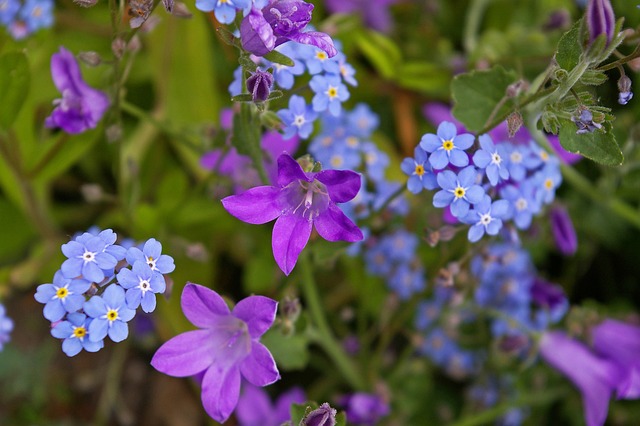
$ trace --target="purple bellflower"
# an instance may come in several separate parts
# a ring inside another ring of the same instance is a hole
[[[312,31],[303,31],[311,19],[314,6],[301,0],[270,0],[269,4],[260,10],[253,8],[243,20],[240,28],[241,40],[243,48],[257,56],[263,56],[271,51],[277,46],[289,41],[316,46],[326,52],[329,57],[335,56],[337,52],[332,40],[326,33]]]
[[[250,296],[237,303],[231,312],[224,300],[215,291],[200,285],[188,283],[182,292],[181,305],[185,316],[200,329],[186,332],[174,337],[162,345],[152,358],[151,365],[159,371],[175,377],[184,377],[202,374],[202,402],[207,413],[215,420],[222,423],[228,419],[238,403],[240,388],[241,376],[253,385],[262,387],[273,383],[280,378],[275,362],[268,349],[259,342],[260,337],[270,328],[275,318],[278,302],[263,296]]]
[[[361,185],[360,175],[350,170],[326,170],[318,172],[304,172],[300,164],[287,154],[282,154],[278,159],[278,175],[277,186],[261,186],[253,188],[241,194],[227,197],[222,200],[223,205],[227,211],[240,220],[253,224],[262,224],[277,219],[273,229],[272,246],[274,257],[278,265],[285,274],[289,275],[296,263],[299,255],[307,244],[314,226],[320,236],[329,241],[339,241],[356,242],[364,238],[359,228],[337,207],[336,203],[342,203],[352,200],[357,194]]]
[[[609,401],[613,391],[621,378],[621,372],[616,363],[596,355],[583,344],[559,331],[554,331],[543,334],[540,344],[540,354],[545,361],[570,379],[580,391],[582,395],[586,426],[602,426],[607,418]]]
[[[55,108],[51,114],[45,121],[45,125],[50,128],[60,128],[68,133],[77,134],[96,127],[98,123],[110,105],[109,99],[105,93],[91,87],[83,80],[78,62],[70,51],[62,47],[59,52],[53,55],[51,59],[51,71],[54,84],[62,94],[62,98],[54,101]]]
[[[613,361],[621,367],[623,374],[621,381],[617,384],[616,391],[618,399],[635,399],[640,398],[640,327],[636,325],[626,323],[611,319],[606,319],[592,330],[593,345],[596,352],[601,355]]]
[[[341,398],[341,405],[345,406],[346,410],[347,422],[357,425],[373,426],[378,424],[379,420],[390,412],[389,404],[378,395],[361,392],[358,392]]]
[[[240,426],[279,426],[290,420],[290,408],[293,403],[302,404],[307,400],[304,391],[297,387],[293,388],[282,394],[278,397],[274,404],[272,404],[267,393],[261,389],[245,382],[242,385],[242,393],[238,402],[237,408],[235,413]]]

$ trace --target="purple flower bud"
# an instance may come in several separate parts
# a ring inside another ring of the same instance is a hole
[[[336,426],[336,419],[337,411],[331,407],[328,403],[325,402],[318,408],[312,411],[303,419],[302,424],[305,426]]]
[[[263,102],[267,100],[271,91],[273,84],[273,76],[271,73],[258,70],[254,73],[247,79],[246,84],[248,91],[252,94],[252,98],[254,102]]]
[[[551,211],[551,221],[553,237],[560,252],[565,255],[574,255],[577,249],[577,236],[570,217],[566,209],[560,206],[555,206]]]
[[[382,398],[378,395],[359,392],[342,398],[341,402],[346,408],[347,421],[351,424],[370,426],[376,425],[382,417],[386,416],[389,412],[389,404]]]
[[[586,21],[589,34],[589,43],[591,43],[600,35],[604,34],[607,39],[607,44],[612,40],[615,26],[615,18],[612,6],[609,0],[589,0],[586,10]]]

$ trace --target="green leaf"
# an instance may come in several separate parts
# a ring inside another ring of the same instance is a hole
[[[0,56],[0,129],[8,130],[15,120],[26,98],[30,83],[30,74],[29,65],[26,56],[20,52],[11,52]]]
[[[286,66],[292,67],[296,64],[292,59],[285,55],[277,51],[273,50],[262,57],[274,63],[280,64]]]
[[[366,57],[383,77],[390,79],[394,77],[398,66],[403,63],[401,51],[397,45],[389,38],[375,31],[364,31],[355,34],[355,42]]]
[[[419,91],[426,94],[430,94],[440,96],[444,96],[448,95],[448,84],[451,78],[450,72],[434,64],[426,62],[407,62],[400,65],[395,80],[400,86]]]
[[[291,421],[292,425],[299,425],[302,421],[308,412],[312,410],[311,404],[295,404],[295,403],[291,405],[290,410]],[[317,405],[314,407],[317,408]]]
[[[306,337],[301,334],[290,336],[285,336],[280,329],[272,328],[261,337],[261,342],[269,349],[275,360],[277,365],[284,370],[299,370],[305,368],[309,359],[308,342]]]
[[[565,150],[582,155],[600,164],[611,166],[617,166],[622,164],[624,159],[623,155],[617,143],[613,134],[609,131],[606,133],[597,130],[593,132],[584,134],[576,134],[577,129],[575,124],[569,120],[564,119],[560,121],[559,141]]]
[[[31,224],[22,213],[19,208],[9,202],[5,198],[0,198],[0,216],[4,224],[10,224],[10,226],[4,226],[2,233],[2,244],[0,244],[0,264],[5,263],[11,260],[17,260],[24,256],[26,250],[28,245],[33,239],[35,235],[35,231]]]
[[[580,42],[580,28],[582,24],[582,21],[578,21],[573,25],[571,29],[562,36],[558,44],[558,47],[555,56],[556,61],[560,67],[568,71],[572,70],[579,62],[582,51],[582,46]]]
[[[464,124],[469,131],[480,131],[487,123],[491,117],[498,117],[507,113],[511,108],[513,101],[509,100],[505,102],[495,111],[496,107],[503,101],[507,87],[518,79],[514,71],[506,71],[503,67],[497,66],[489,70],[483,71],[475,71],[459,75],[454,78],[451,85],[452,95],[454,102],[453,115]]]
[[[347,426],[347,424],[346,413],[343,411],[341,411],[337,414],[336,419],[336,426]]]
[[[580,79],[580,83],[587,85],[593,85],[595,86],[600,85],[607,81],[608,77],[603,71],[593,70],[586,70]]]
[[[231,99],[232,102],[253,102],[253,98],[251,94],[241,94],[239,95],[233,96]]]

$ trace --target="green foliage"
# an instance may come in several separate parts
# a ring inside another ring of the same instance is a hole
[[[563,119],[560,122],[560,128],[559,137],[561,145],[569,152],[580,154],[592,160],[604,165],[611,166],[617,166],[623,163],[624,158],[614,136],[610,130],[605,133],[598,130],[583,134],[576,134],[576,125],[569,120]]]
[[[558,44],[558,47],[555,56],[556,61],[561,68],[568,71],[572,70],[578,63],[582,54],[582,46],[580,37],[581,35],[581,29],[582,21],[578,21],[573,25],[571,29],[562,36]]]
[[[290,336],[284,335],[280,328],[272,328],[261,337],[261,342],[269,349],[279,367],[287,371],[304,369],[309,361],[308,338],[303,334],[297,334]]]
[[[18,52],[4,53],[0,58],[0,130],[6,131],[11,127],[22,107],[25,101],[30,84],[30,73],[28,61],[24,53]]]
[[[483,129],[491,119],[505,115],[513,106],[513,100],[505,98],[507,87],[517,81],[517,76],[515,72],[506,70],[502,67],[496,66],[489,70],[483,71],[475,71],[459,75],[454,78],[451,85],[452,95],[454,102],[453,115],[463,123],[468,130],[477,132]]]

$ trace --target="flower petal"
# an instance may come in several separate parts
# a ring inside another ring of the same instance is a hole
[[[296,263],[299,255],[306,245],[311,234],[312,228],[312,222],[294,214],[288,214],[279,217],[274,226],[272,236],[272,249],[276,262],[285,275],[289,275]]]
[[[280,377],[276,364],[271,354],[267,348],[259,342],[253,341],[250,355],[244,360],[240,367],[240,371],[245,379],[255,386],[267,386],[277,381]]]
[[[278,162],[278,179],[277,183],[281,188],[296,180],[311,181],[306,175],[297,161],[295,161],[291,155],[284,153],[278,157],[277,164]]]
[[[258,338],[268,330],[274,322],[276,315],[278,302],[267,297],[261,296],[250,296],[237,303],[232,312],[232,315],[242,320],[247,324],[250,336],[253,338]]]
[[[187,283],[182,293],[181,300],[181,306],[184,313],[191,323],[201,328],[209,327],[217,322],[215,317],[231,315],[229,309],[222,297],[214,291],[206,287],[197,284]]]
[[[263,224],[273,220],[281,214],[281,210],[277,202],[280,189],[272,186],[260,186],[248,190],[242,194],[229,196],[221,200],[224,207],[229,213],[244,222],[252,224]]]
[[[228,419],[238,403],[240,387],[240,372],[237,366],[233,366],[226,370],[221,367],[213,364],[206,372],[203,378],[202,385],[202,392],[201,396],[203,405],[207,413],[216,421],[223,423]]]
[[[354,242],[363,240],[364,236],[358,226],[351,221],[335,204],[330,204],[325,211],[315,218],[314,223],[316,229],[319,235],[330,242],[343,241]]]
[[[194,375],[210,367],[218,352],[210,343],[212,339],[211,334],[208,330],[195,330],[183,333],[174,337],[162,345],[156,352],[151,361],[151,365],[159,371],[168,375],[176,377],[185,377]]]
[[[348,202],[356,196],[361,186],[361,175],[350,170],[325,170],[318,173],[315,178],[326,186],[330,199],[337,203],[341,203]]]

